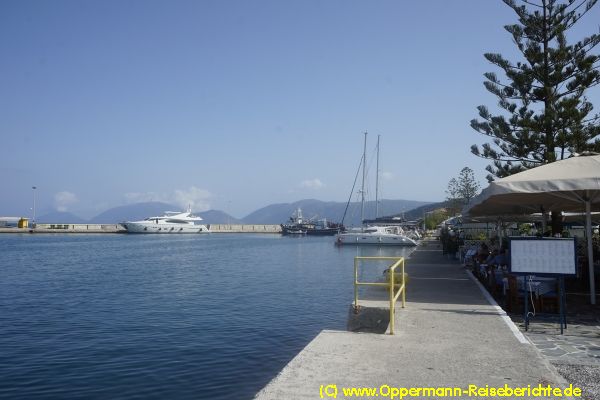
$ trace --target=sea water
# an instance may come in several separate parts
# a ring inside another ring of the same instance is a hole
[[[335,247],[333,237],[283,237],[278,235],[228,234],[196,235],[136,235],[2,234],[0,238],[0,398],[170,399],[250,399],[323,329],[345,330],[349,306],[353,297],[353,258],[358,255],[408,255],[407,248]],[[379,279],[382,268],[364,267],[360,279]]]

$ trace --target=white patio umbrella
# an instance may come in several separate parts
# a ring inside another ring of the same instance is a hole
[[[507,215],[524,215],[542,212],[586,212],[586,229],[590,286],[591,304],[595,304],[595,290],[591,222],[591,211],[600,211],[600,155],[589,155],[572,157],[568,159],[557,161],[494,181],[463,210],[463,215],[474,216],[492,215],[496,216]]]

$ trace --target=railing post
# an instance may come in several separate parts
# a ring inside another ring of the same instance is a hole
[[[358,309],[358,257],[355,257],[354,260],[354,303],[355,311],[359,310]]]
[[[405,308],[406,294],[406,287],[405,274],[405,270],[404,257],[402,260],[402,308]]]
[[[394,316],[395,312],[394,305],[394,301],[395,273],[395,269],[393,265],[390,269],[389,295],[390,297],[390,334],[393,335],[394,333]]]
[[[402,308],[405,308],[406,296],[405,263],[404,257],[372,257],[356,256],[354,259],[354,306],[355,312],[358,312],[359,307],[358,302],[358,291],[360,285],[369,285],[383,287],[387,286],[389,291],[390,311],[390,333],[392,336],[395,332],[395,304],[401,294],[402,296]],[[389,268],[389,282],[385,283],[381,282],[359,282],[358,277],[358,268],[361,260],[393,260],[396,262],[391,266]],[[401,266],[402,279],[399,281],[402,283],[396,283],[396,269]],[[395,292],[396,285],[398,285],[398,293]]]

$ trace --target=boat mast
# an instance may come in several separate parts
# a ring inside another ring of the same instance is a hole
[[[363,160],[363,173],[362,177],[361,198],[361,224],[364,228],[364,212],[365,192],[365,186],[364,188],[365,183],[366,171],[366,154],[367,132],[364,132],[364,139]]]
[[[378,135],[377,142],[377,152],[376,173],[376,185],[375,200],[376,208],[375,219],[379,218],[378,217],[378,211],[379,207],[378,196],[379,176],[379,160],[380,140],[380,135]]]
[[[341,225],[343,225],[350,203],[354,194],[355,187],[360,173],[361,172],[361,168],[363,161],[363,157],[361,157],[361,159],[355,175],[355,177],[352,188],[350,192],[349,196],[343,215],[341,222]]]

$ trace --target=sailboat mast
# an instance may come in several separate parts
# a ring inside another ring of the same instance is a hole
[[[376,184],[375,203],[376,207],[375,218],[376,220],[378,218],[378,214],[379,204],[378,196],[379,176],[379,160],[380,140],[380,135],[378,135],[377,142],[377,152],[376,173]]]
[[[364,132],[364,139],[363,160],[363,173],[362,177],[361,198],[361,223],[364,227],[364,219],[365,193],[365,189],[366,167],[366,150],[367,136],[367,132]]]

